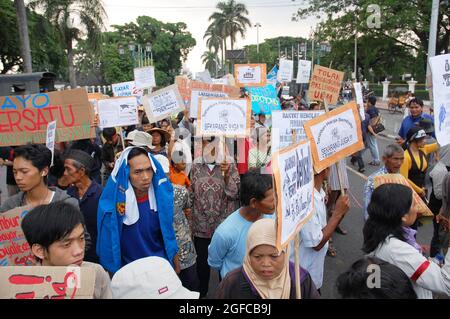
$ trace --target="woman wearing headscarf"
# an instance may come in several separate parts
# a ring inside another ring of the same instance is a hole
[[[275,220],[271,219],[260,219],[251,226],[247,238],[247,248],[243,266],[236,269],[227,274],[217,289],[215,296],[216,299],[295,299],[296,297],[294,264],[289,262],[289,246],[280,251],[276,247],[276,229]],[[319,295],[315,286],[308,272],[300,267],[300,274],[301,296],[304,299],[318,299]]]

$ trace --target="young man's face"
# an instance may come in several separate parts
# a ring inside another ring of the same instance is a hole
[[[130,174],[129,178],[132,185],[136,192],[140,194],[147,194],[153,177],[153,171],[149,157],[143,154],[141,154],[132,158],[129,162],[130,168]]]
[[[42,266],[67,266],[73,264],[81,266],[84,258],[85,248],[85,232],[82,224],[78,224],[72,231],[72,232],[65,237],[51,244],[46,251],[43,247],[37,244],[32,246],[33,253],[42,260]]]
[[[274,192],[273,188],[265,192],[264,196],[265,195],[264,199],[260,200],[255,200],[253,205],[255,209],[257,209],[260,213],[265,214],[273,214],[275,210]]]
[[[22,157],[16,157],[13,162],[13,171],[14,177],[18,187],[21,191],[26,192],[31,190],[37,186],[42,182],[43,176],[47,175],[48,168],[44,169],[43,171],[39,171],[32,163],[31,161],[27,160]]]

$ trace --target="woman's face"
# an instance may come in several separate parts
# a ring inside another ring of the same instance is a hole
[[[417,218],[417,209],[414,202],[414,196],[412,202],[409,212],[402,217],[402,220],[403,226],[407,226],[408,227],[412,225],[413,225]]]
[[[150,135],[152,135],[152,145],[157,146],[159,146],[161,143],[161,134],[158,132],[154,132]]]
[[[421,148],[425,146],[425,138],[422,138],[415,140],[415,144],[416,143],[418,148]]]
[[[276,247],[269,245],[264,244],[257,246],[251,251],[250,256],[250,264],[252,268],[259,277],[266,280],[271,280],[279,276],[285,266],[285,259],[286,257],[284,252],[279,253]]]
[[[26,192],[31,190],[37,186],[42,182],[44,177],[48,172],[48,168],[43,169],[45,170],[40,171],[33,165],[31,161],[27,160],[22,157],[18,157],[14,159],[13,166],[13,172],[17,185],[21,191]]]
[[[422,105],[421,107],[418,103],[412,102],[409,107],[411,116],[413,117],[417,117],[421,115],[422,113]]]

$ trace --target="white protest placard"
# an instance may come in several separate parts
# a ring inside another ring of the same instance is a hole
[[[154,123],[158,121],[168,117],[173,114],[184,110],[185,108],[183,100],[177,86],[175,84],[154,92],[148,96],[144,96],[143,100],[144,108],[150,123]]]
[[[305,131],[308,138],[312,143],[311,147],[314,161],[314,170],[318,173],[342,159],[364,148],[361,131],[361,122],[355,101],[347,104],[315,118],[309,121],[304,124]]]
[[[435,134],[438,141],[441,146],[450,144],[450,54],[443,55],[440,55],[430,58],[429,61],[431,67],[433,88],[432,87],[433,95],[434,117]]]
[[[296,138],[298,142],[307,138],[306,134],[304,130],[304,123],[321,115],[324,114],[324,111],[272,111],[272,147],[273,151],[275,151],[288,146],[293,143],[292,133],[294,129],[296,132]]]
[[[96,272],[94,267],[87,267],[69,266],[65,267],[59,266],[9,266],[5,267],[0,267],[0,299],[92,299],[94,295],[94,289]]]
[[[311,61],[307,60],[299,60],[298,63],[298,70],[297,74],[296,83],[299,84],[309,83],[310,79],[311,71]]]
[[[241,137],[247,137],[249,134],[251,110],[251,103],[249,99],[200,99],[199,104],[197,124],[197,136],[218,136]]]
[[[358,103],[359,109],[359,113],[362,119],[366,118],[365,117],[365,114],[363,97],[362,90],[362,86],[360,82],[353,83],[353,85],[355,90],[356,100],[357,105]]]
[[[197,118],[198,114],[198,110],[199,100],[201,98],[226,98],[230,96],[227,93],[218,91],[198,90],[193,89],[191,95],[191,101],[189,110],[190,112],[190,117],[193,118]]]
[[[134,74],[135,84],[137,89],[147,89],[156,86],[155,73],[154,67],[152,66],[147,66],[149,67],[135,68],[134,70]]]
[[[124,126],[128,126],[138,124],[138,105],[136,97],[122,97],[118,98],[112,98],[98,101],[98,107],[99,113],[100,123],[99,127],[104,128],[111,127]]]
[[[288,60],[282,59],[280,61],[280,66],[278,71],[277,78],[278,82],[289,82],[292,80],[293,74],[294,65],[292,60]]]
[[[135,81],[128,81],[130,82],[125,82],[112,84],[112,89],[114,98],[115,97],[119,97],[136,96],[138,99],[138,105],[142,104],[141,101],[142,97],[144,94],[143,90],[139,89],[136,88],[136,86]]]
[[[252,87],[260,87],[265,86],[267,81],[266,74],[266,64],[235,64],[235,73],[236,85],[240,87],[245,87],[243,86]]]
[[[56,121],[51,121],[53,122],[48,123],[47,127],[46,140],[46,144],[47,148],[51,151],[52,155],[51,166],[53,166],[54,156],[54,149],[56,137]]]
[[[313,214],[314,204],[313,196],[314,190],[314,181],[313,162],[311,152],[311,146],[309,141],[304,141],[283,149],[277,152],[272,155],[272,167],[275,181],[277,196],[277,247],[280,249],[288,244],[300,230]]]
[[[210,74],[209,70],[204,70],[206,71],[196,73],[196,80],[198,80],[205,83],[209,83],[209,84],[213,83],[213,81]]]

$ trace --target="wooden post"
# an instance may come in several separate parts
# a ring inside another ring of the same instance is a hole
[[[339,161],[338,163],[334,164],[336,168],[338,175],[339,184],[340,186],[341,196],[343,196],[345,195],[345,191],[342,182],[341,169],[340,171],[341,166]],[[325,108],[326,113],[330,112],[329,111],[328,103],[327,102],[325,96],[326,96],[324,91],[323,94],[323,100]]]
[[[226,137],[224,136],[221,137],[223,145],[223,149],[224,163],[226,163]],[[225,172],[222,171],[222,176],[225,177]]]
[[[294,254],[295,274],[296,295],[296,299],[301,299],[300,274],[300,266],[299,257],[300,259],[299,252],[299,239],[300,233],[295,234],[294,245]],[[292,134],[293,136],[293,144],[297,143],[297,137],[296,130],[293,130]]]
[[[123,151],[126,147],[125,146],[123,134],[122,127],[119,128],[119,133],[121,140],[122,145],[123,147]]]

